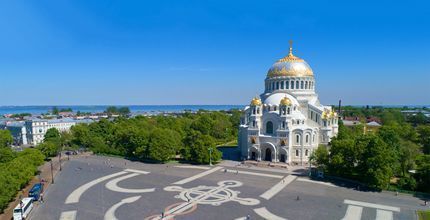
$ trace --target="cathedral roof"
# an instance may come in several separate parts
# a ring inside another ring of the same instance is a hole
[[[288,105],[299,105],[298,101],[292,96],[286,93],[273,93],[264,100],[264,103],[265,105],[276,106],[280,105],[282,100],[289,99],[291,103]]]
[[[290,40],[290,50],[288,55],[280,59],[272,65],[267,74],[267,77],[270,78],[284,76],[302,77],[305,76],[313,76],[313,72],[310,66],[302,59],[293,55],[292,50],[292,43]]]

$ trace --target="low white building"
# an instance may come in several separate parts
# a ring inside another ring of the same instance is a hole
[[[38,144],[44,141],[44,135],[46,134],[47,130],[51,128],[55,128],[60,132],[64,132],[69,131],[72,126],[76,124],[76,122],[72,119],[31,119],[33,120],[28,120],[25,122],[25,126],[27,131],[27,139],[29,144],[37,145]]]

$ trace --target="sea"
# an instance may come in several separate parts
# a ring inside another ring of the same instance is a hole
[[[237,109],[242,109],[246,106],[242,105],[119,105],[116,107],[128,107],[132,113],[168,113],[181,112],[187,110],[196,111],[201,110],[215,111]],[[51,110],[54,106],[44,105],[38,106],[0,106],[0,115],[8,114],[29,113],[33,115],[38,115],[46,113]],[[79,111],[82,112],[86,112],[97,113],[105,111],[109,105],[63,105],[59,106],[55,106],[59,109],[67,108],[71,108],[75,112]],[[424,108],[422,107],[430,108],[430,105],[381,105],[384,107],[393,107]],[[352,105],[358,107],[363,107],[366,105]]]
[[[204,110],[215,111],[235,109],[242,109],[246,106],[242,105],[120,105],[119,107],[128,107],[132,113],[145,113],[168,112],[181,112],[186,110],[197,111],[201,109]],[[49,112],[54,106],[4,106],[0,106],[0,115],[9,114],[29,113],[33,115],[38,115]],[[65,105],[63,106],[55,106],[59,109],[71,108],[75,112],[79,111],[82,112],[87,112],[96,113],[105,111],[109,105]]]

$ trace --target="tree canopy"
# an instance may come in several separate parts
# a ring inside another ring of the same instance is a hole
[[[217,161],[221,159],[221,152],[216,149],[216,145],[222,144],[237,139],[237,127],[239,123],[240,111],[215,112],[200,111],[194,114],[190,113],[168,116],[155,116],[149,117],[139,116],[132,118],[119,117],[113,121],[103,120],[88,125],[80,124],[72,127],[71,132],[71,143],[78,146],[88,148],[97,153],[112,154],[138,158],[138,159],[165,162],[178,157],[193,163],[200,163],[207,164],[211,155],[213,162]],[[210,155],[209,149],[213,149]]]

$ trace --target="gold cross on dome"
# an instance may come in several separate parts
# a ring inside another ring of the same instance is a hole
[[[292,55],[292,47],[293,41],[291,40],[289,40],[289,44],[290,46],[289,51],[289,55]]]

